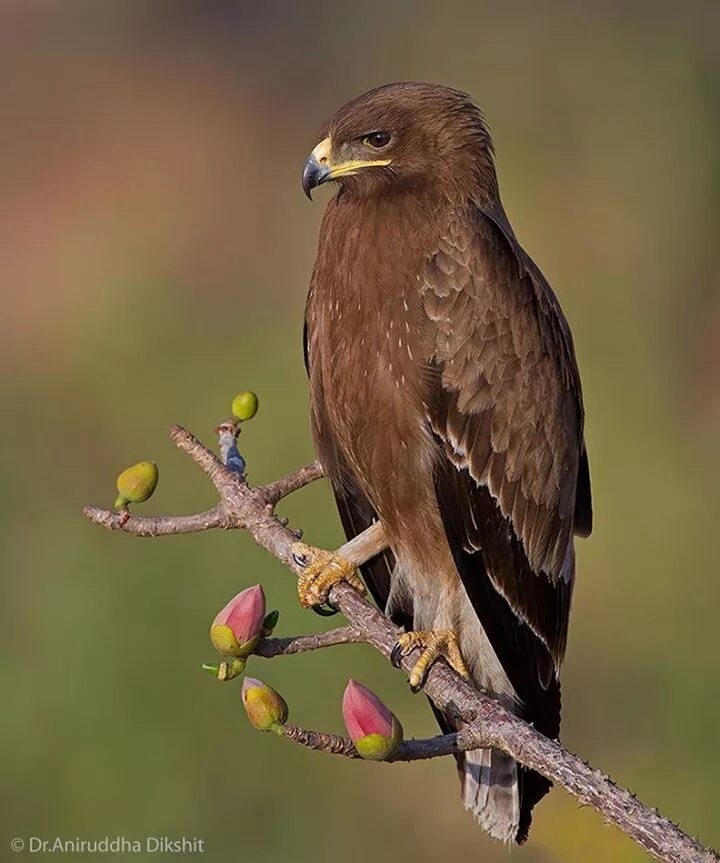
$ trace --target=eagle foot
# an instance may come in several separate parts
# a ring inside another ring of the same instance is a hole
[[[401,635],[391,653],[391,662],[396,667],[400,667],[401,659],[419,647],[422,651],[421,656],[413,667],[409,677],[410,688],[414,692],[418,692],[421,688],[431,665],[442,656],[457,673],[466,678],[471,677],[460,650],[457,637],[452,630],[430,630],[428,631],[412,631]]]
[[[366,589],[355,564],[333,552],[313,547],[301,542],[295,542],[291,549],[293,559],[301,571],[298,580],[298,593],[301,606],[315,610],[324,615],[334,613],[336,608],[329,612],[325,610],[331,588],[343,580],[361,594],[365,594]]]

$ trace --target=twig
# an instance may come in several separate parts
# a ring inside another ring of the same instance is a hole
[[[457,732],[431,738],[402,741],[391,757],[385,760],[389,762],[407,762],[457,754],[471,748],[478,748],[478,744],[470,745],[473,741],[464,741]],[[292,725],[286,725],[283,729],[283,736],[296,743],[314,750],[356,759],[362,758],[349,738],[338,735],[308,730]]]
[[[83,511],[86,517],[95,523],[111,530],[118,530],[141,537],[153,537],[201,532],[209,529],[230,526],[225,524],[221,506],[219,505],[202,513],[186,516],[151,516],[147,517],[129,516],[122,511],[110,511],[91,506],[85,507]]]
[[[362,759],[350,739],[339,735],[307,730],[294,725],[284,725],[282,735],[287,739],[313,750],[358,759]]]
[[[655,857],[667,863],[719,863],[720,857],[618,786],[608,777],[566,750],[559,742],[548,739],[522,720],[507,711],[496,701],[473,688],[443,661],[432,666],[422,689],[442,712],[463,726],[462,732],[478,746],[498,748],[563,787],[583,803],[594,808]],[[299,576],[300,570],[292,557],[291,548],[298,537],[275,517],[273,510],[279,489],[295,487],[296,481],[272,483],[269,490],[249,487],[223,465],[198,439],[181,427],[175,425],[170,434],[179,448],[190,455],[214,483],[220,496],[224,527],[244,527],[255,541]],[[389,658],[401,630],[345,583],[340,583],[331,590],[329,599],[347,617],[358,636]],[[107,518],[103,511],[86,507],[85,514],[91,521],[130,533],[139,533],[139,525],[132,518],[123,524]],[[417,650],[403,658],[403,666],[408,673],[417,657]]]
[[[315,461],[316,462],[306,465],[278,480],[264,486],[264,494],[269,503],[275,504],[283,498],[320,478],[324,475],[323,470],[319,462]]]
[[[366,639],[352,626],[345,626],[314,635],[277,638],[263,638],[254,650],[254,655],[266,658],[273,658],[277,656],[298,654],[340,644],[365,643]]]

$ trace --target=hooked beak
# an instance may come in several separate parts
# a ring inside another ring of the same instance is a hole
[[[332,160],[332,146],[331,137],[322,140],[313,150],[305,164],[302,175],[302,187],[307,197],[311,200],[311,190],[328,181],[354,175],[363,168],[385,166],[391,163],[391,159],[379,160],[352,160],[336,164]]]
[[[331,172],[329,168],[319,163],[312,153],[305,163],[302,175],[302,188],[308,198],[312,201],[311,191],[315,188],[328,180]]]

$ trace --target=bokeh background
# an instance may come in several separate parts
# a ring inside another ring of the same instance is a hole
[[[118,470],[144,457],[159,460],[161,485],[143,512],[196,512],[215,501],[207,480],[168,441],[168,426],[180,421],[208,441],[236,391],[251,387],[261,395],[261,411],[240,438],[253,482],[269,480],[312,458],[301,347],[302,311],[326,192],[311,206],[300,191],[299,172],[324,117],[355,94],[389,80],[426,79],[467,89],[483,104],[495,135],[503,199],[518,235],[554,285],[573,327],[584,381],[596,518],[595,535],[579,547],[579,574],[564,681],[564,742],[709,843],[720,844],[718,714],[720,310],[716,256],[720,189],[719,10],[717,3],[263,2],[0,2],[0,256],[1,538],[2,570],[0,790],[1,858],[11,837],[197,836],[213,861],[452,860],[631,863],[645,858],[630,842],[558,789],[538,808],[530,844],[510,852],[491,843],[462,810],[452,763],[385,766],[322,757],[250,730],[241,709],[238,685],[218,686],[198,668],[213,656],[206,630],[216,611],[240,588],[261,581],[286,633],[317,630],[325,622],[299,609],[288,573],[239,532],[150,540],[106,533],[81,518],[84,503],[111,504]],[[409,735],[434,732],[427,705],[370,649],[346,647],[250,667],[287,696],[296,722],[340,731],[340,694],[350,674],[378,691],[401,717]],[[284,510],[315,544],[338,545],[341,535],[327,487],[320,483],[287,503]]]

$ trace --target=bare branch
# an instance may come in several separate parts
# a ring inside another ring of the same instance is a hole
[[[265,658],[273,658],[277,656],[297,654],[335,645],[355,643],[365,643],[366,639],[353,626],[346,626],[313,635],[278,638],[265,638],[260,640],[253,654]]]
[[[463,748],[492,747],[499,749],[563,787],[584,804],[592,807],[658,859],[670,863],[720,863],[718,853],[704,847],[674,824],[647,807],[601,772],[592,768],[557,742],[547,738],[488,696],[475,689],[441,660],[431,667],[423,687],[425,692],[442,712],[463,727],[458,737]],[[220,462],[218,458],[187,430],[176,425],[170,434],[179,448],[190,455],[215,484],[221,499],[219,506],[223,518],[216,526],[245,528],[255,541],[283,563],[297,576],[301,571],[293,559],[291,549],[298,537],[275,517],[273,508],[279,493],[298,487],[297,479],[271,484],[269,492],[262,488],[252,488]],[[332,587],[329,599],[348,619],[359,640],[368,642],[388,658],[401,631],[377,609],[344,582]],[[146,535],[140,529],[147,521],[132,517],[121,526],[110,513],[110,524],[101,511],[86,507],[85,515],[103,526]],[[322,734],[327,744],[322,751],[334,751],[345,746],[344,739]],[[408,673],[419,655],[415,650],[401,661]],[[312,733],[298,729],[292,732],[304,746],[310,744],[298,738]],[[277,652],[299,652],[286,643]],[[203,522],[208,513],[195,517],[185,517]],[[298,639],[296,645],[309,644]],[[132,523],[136,530],[127,530]]]
[[[478,747],[463,746],[460,737],[456,732],[431,738],[404,741],[399,744],[397,750],[386,762],[407,762],[457,754],[465,749]],[[351,739],[343,736],[309,730],[287,724],[283,729],[283,736],[292,741],[313,750],[362,760]]]
[[[284,725],[282,734],[285,738],[301,745],[314,750],[356,759],[361,759],[351,740],[343,736],[304,729],[298,726],[290,725]]]
[[[176,425],[171,428],[170,436],[180,450],[188,454],[209,477],[222,497],[227,493],[228,487],[240,483],[239,477],[226,467],[214,453],[202,444],[200,440],[182,426]]]
[[[120,510],[112,511],[90,506],[86,506],[83,510],[84,515],[91,521],[110,530],[120,531],[142,537],[153,537],[194,533],[214,528],[230,526],[225,524],[222,509],[219,505],[202,513],[186,516],[153,516],[143,517],[128,515],[127,511]]]
[[[229,469],[197,438],[181,426],[174,426],[169,434],[179,448],[193,459],[210,478],[220,495],[220,503],[206,512],[184,516],[132,516],[128,510],[109,510],[91,506],[84,507],[83,514],[92,522],[108,529],[143,537],[167,536],[199,532],[215,528],[234,529],[245,527],[242,516],[238,511],[238,500],[245,502],[249,492],[252,498],[270,512],[279,500],[321,477],[323,473],[318,462],[311,463],[266,486],[250,489],[243,478]],[[278,524],[284,524],[278,519]]]
[[[323,477],[323,470],[319,462],[315,461],[298,469],[279,480],[268,484],[263,487],[264,494],[269,503],[275,504],[288,495]]]

